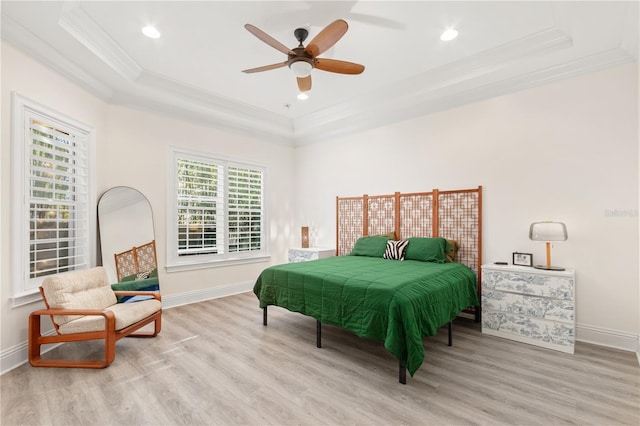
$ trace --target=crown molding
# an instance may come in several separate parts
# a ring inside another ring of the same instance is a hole
[[[292,137],[292,120],[281,114],[275,113],[208,92],[202,90],[202,89],[144,70],[137,82],[139,86],[155,91],[159,94],[170,94],[174,97],[207,110],[210,115],[224,121],[229,121],[240,127],[255,127],[261,131],[280,136]]]
[[[182,96],[159,90],[136,90],[129,92],[115,92],[111,100],[111,104],[124,106],[156,114],[160,113],[168,116],[201,125],[211,126],[241,135],[258,139],[281,145],[294,146],[294,140],[290,128],[284,128],[272,125],[268,122],[260,122],[249,117],[234,114],[226,113],[224,108],[216,107],[189,99]]]
[[[453,94],[461,87],[505,72],[508,67],[530,56],[553,52],[571,47],[573,43],[571,38],[561,29],[553,27],[478,53],[467,58],[429,70],[419,75],[398,82],[376,92],[294,120],[295,138],[308,141],[317,139],[311,133],[326,133],[328,126],[336,127],[338,121],[344,123],[346,117],[360,115],[365,111],[373,112],[383,106],[385,111],[392,113],[383,115],[388,118],[398,116],[398,109],[411,111],[416,104],[427,102],[432,98],[446,98],[448,92]],[[394,103],[393,109],[388,103]],[[368,127],[375,123],[368,123]]]
[[[558,65],[545,67],[534,71],[509,77],[482,81],[482,76],[478,76],[476,81],[470,81],[465,85],[461,84],[450,88],[415,96],[407,95],[392,98],[377,94],[361,101],[363,106],[351,105],[354,113],[307,132],[299,131],[296,135],[296,145],[301,146],[336,138],[382,126],[446,110],[479,101],[539,86],[560,80],[606,69],[636,61],[634,57],[620,47]]]
[[[70,4],[64,8],[58,22],[59,26],[65,30],[80,43],[86,47],[89,51],[101,60],[114,71],[124,78],[129,81],[134,81],[140,76],[142,69],[128,54],[95,23],[88,14],[85,13],[78,4]]]
[[[440,111],[472,102],[545,84],[553,81],[636,61],[638,56],[638,3],[632,3],[618,46],[603,52],[578,58],[559,65],[539,62],[543,55],[573,47],[565,5],[554,6],[554,26],[452,63],[429,70],[421,74],[381,88],[375,92],[295,119],[210,93],[141,68],[77,6],[72,5],[64,10],[59,22],[69,33],[125,80],[122,84],[111,88],[65,58],[50,45],[8,17],[2,15],[2,37],[16,46],[111,104],[120,105],[162,114],[287,146],[305,145]]]
[[[1,21],[1,38],[45,65],[61,74],[105,101],[109,101],[113,97],[114,90],[71,62],[45,41],[38,37],[8,16],[2,14]]]

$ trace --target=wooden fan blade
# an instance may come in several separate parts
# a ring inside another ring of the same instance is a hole
[[[287,64],[286,60],[285,62],[274,64],[259,67],[250,69],[243,70],[242,72],[247,73],[254,73],[259,72],[266,71],[283,67],[287,65]]]
[[[346,21],[339,19],[330,24],[326,27],[318,34],[315,36],[305,49],[305,52],[309,54],[314,58],[332,47],[348,30],[348,25]]]
[[[315,68],[325,71],[336,73],[347,74],[359,74],[363,72],[365,68],[364,66],[356,63],[345,61],[330,59],[326,59],[318,58],[315,62]]]
[[[259,39],[270,46],[285,54],[290,55],[295,55],[295,53],[289,48],[258,28],[250,24],[245,24],[245,28],[251,33]]]
[[[311,79],[311,75],[304,77],[297,77],[297,81],[298,85],[300,91],[303,92],[311,90],[312,83]]]

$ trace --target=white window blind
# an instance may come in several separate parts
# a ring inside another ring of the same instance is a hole
[[[14,93],[14,116],[12,133],[14,196],[15,204],[13,210],[14,220],[13,243],[16,260],[15,276],[17,280],[14,299],[19,299],[21,294],[31,294],[46,276],[89,267],[93,252],[92,246],[95,221],[91,217],[96,214],[92,209],[92,175],[91,146],[94,130]]]
[[[51,119],[46,123],[30,115],[25,132],[29,135],[28,149],[29,167],[28,189],[29,215],[29,263],[30,279],[87,267],[89,254],[87,237],[89,232],[88,212],[89,170],[87,139],[84,135],[73,134],[56,128],[56,124]]]
[[[223,192],[224,180],[222,168],[215,164],[178,157],[177,164],[178,186],[177,191],[178,255],[181,256],[224,253],[224,240],[223,233],[218,232],[218,224],[222,222],[222,213],[224,206]]]
[[[229,252],[240,252],[260,250],[262,246],[262,209],[263,187],[263,174],[261,170],[255,170],[248,168],[228,167],[228,205]]]
[[[174,209],[175,221],[169,227],[168,251],[168,267],[266,256],[266,236],[264,226],[264,216],[265,200],[264,183],[265,173],[264,167],[225,160],[204,155],[173,150],[171,154],[174,180],[169,184],[169,199],[175,200]]]

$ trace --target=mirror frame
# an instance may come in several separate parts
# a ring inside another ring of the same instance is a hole
[[[143,246],[155,240],[153,213],[150,202],[144,194],[137,189],[127,186],[117,186],[105,190],[98,199],[97,214],[99,250],[101,254],[102,265],[106,270],[111,284],[118,282],[115,255],[132,249],[137,246]],[[125,198],[115,205],[110,197],[116,197],[125,194]]]

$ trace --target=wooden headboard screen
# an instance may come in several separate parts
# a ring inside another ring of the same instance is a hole
[[[437,234],[435,235],[455,240],[460,246],[457,254],[456,261],[464,264],[474,271],[480,280],[482,228],[482,187],[473,190],[439,191],[438,196]]]
[[[460,247],[455,261],[464,264],[474,271],[478,278],[478,290],[480,295],[480,280],[482,228],[482,185],[476,188],[470,189],[441,191],[437,189],[427,192],[370,196],[365,194],[359,197],[336,197],[336,255],[345,255],[350,253],[357,239],[363,236],[386,234],[394,232],[396,239],[412,237],[442,237],[456,241]]]

